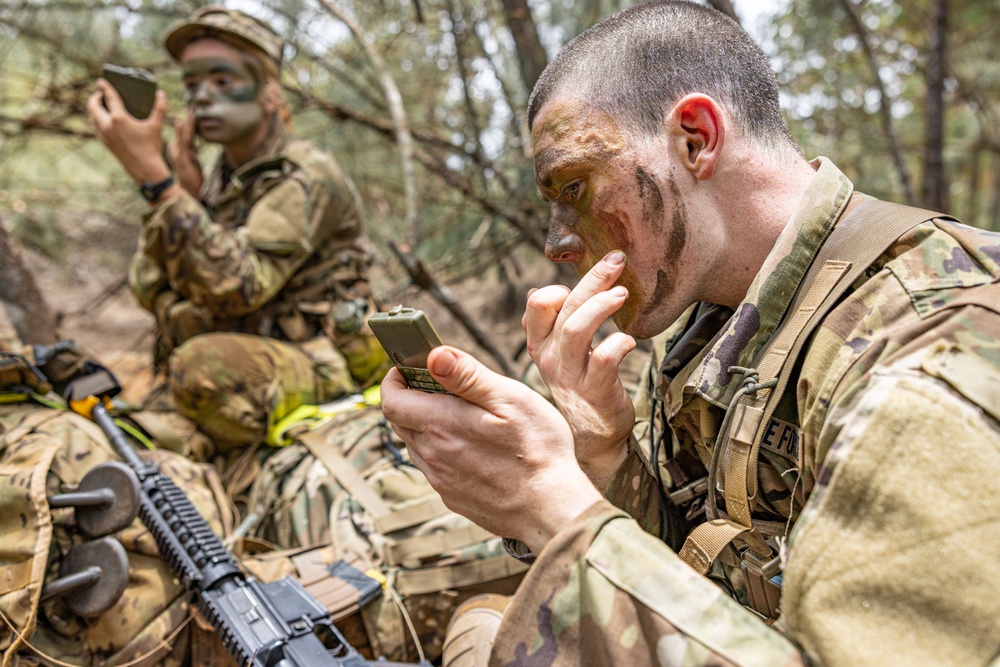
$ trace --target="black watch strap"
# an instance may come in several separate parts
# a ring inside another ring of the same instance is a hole
[[[155,202],[163,192],[175,183],[173,176],[169,176],[161,181],[153,183],[146,182],[140,186],[139,191],[146,200],[150,202]]]

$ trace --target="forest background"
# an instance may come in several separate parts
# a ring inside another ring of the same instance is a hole
[[[568,39],[612,13],[636,3],[615,0],[244,0],[225,3],[269,20],[287,39],[283,84],[294,109],[295,133],[329,148],[356,181],[365,203],[369,234],[379,250],[374,285],[382,301],[425,307],[446,339],[476,352],[495,369],[518,375],[527,362],[519,324],[527,288],[558,281],[573,284],[575,273],[548,263],[542,254],[548,212],[535,190],[524,108],[532,85],[547,62]],[[125,278],[145,204],[129,178],[92,133],[84,110],[103,62],[142,67],[154,73],[169,96],[171,117],[182,115],[179,72],[161,47],[165,28],[205,3],[156,0],[0,0],[0,297],[25,340],[50,343],[58,330],[130,378],[149,365],[152,319],[134,303]],[[807,156],[828,155],[866,194],[949,212],[976,226],[1000,231],[1000,2],[996,0],[714,0],[708,3],[744,24],[772,59],[791,131]],[[211,147],[203,150],[203,164],[215,162]]]

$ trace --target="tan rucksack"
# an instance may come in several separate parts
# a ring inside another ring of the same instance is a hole
[[[347,409],[330,416],[286,422],[277,438],[292,442],[267,459],[249,492],[249,510],[261,517],[254,536],[278,546],[298,549],[243,559],[247,568],[266,579],[293,573],[332,610],[340,628],[362,653],[394,660],[412,660],[417,657],[416,642],[429,660],[438,659],[449,619],[456,606],[473,595],[486,592],[512,594],[527,568],[504,552],[500,539],[446,508],[420,472],[408,460],[404,446],[386,424],[379,406],[356,402]],[[251,541],[243,543],[246,549],[260,548]]]
[[[139,520],[107,537],[123,546],[127,561],[127,584],[109,609],[87,619],[71,612],[65,595],[42,600],[42,590],[60,578],[60,570],[80,546],[94,543],[82,534],[73,507],[51,509],[48,498],[77,490],[86,474],[98,465],[118,460],[99,427],[73,412],[24,402],[0,406],[0,544],[0,650],[3,667],[43,662],[40,655],[77,665],[119,665],[141,659],[140,665],[188,665],[190,598],[159,555],[152,538]],[[224,517],[224,495],[214,469],[161,450],[145,454],[173,478],[220,535],[233,524]]]

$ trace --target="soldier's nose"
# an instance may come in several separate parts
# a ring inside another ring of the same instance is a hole
[[[208,104],[211,100],[211,95],[206,82],[200,82],[190,98],[192,103],[203,105]]]
[[[546,243],[545,250],[546,257],[552,262],[561,263],[572,263],[577,261],[582,258],[584,250],[582,240],[577,235],[559,233],[558,231],[551,229]]]

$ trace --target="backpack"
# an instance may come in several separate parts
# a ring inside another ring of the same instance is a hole
[[[454,609],[467,598],[485,592],[512,594],[527,568],[504,551],[500,539],[448,509],[406,455],[405,446],[386,424],[379,406],[356,401],[347,408],[317,420],[314,415],[298,421],[286,419],[273,440],[289,442],[266,459],[249,492],[248,510],[261,519],[251,540],[244,540],[243,549],[258,550],[256,557],[245,553],[244,564],[264,580],[293,573],[327,605],[341,629],[363,654],[407,661],[422,653],[429,660],[440,658],[445,631]],[[258,553],[272,544],[285,551]]]
[[[188,665],[191,599],[160,556],[151,536],[139,520],[103,539],[121,545],[127,560],[123,593],[103,612],[85,618],[73,613],[65,595],[42,599],[45,588],[60,579],[62,567],[82,548],[98,541],[84,536],[73,507],[50,507],[50,498],[77,490],[85,475],[100,464],[118,460],[99,426],[70,411],[24,402],[0,406],[0,536],[0,649],[3,667],[44,662],[38,654],[79,665],[117,665],[139,660],[144,665]],[[144,453],[174,479],[220,535],[231,526],[222,489],[214,470],[163,450]]]

